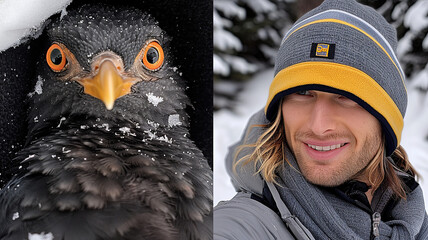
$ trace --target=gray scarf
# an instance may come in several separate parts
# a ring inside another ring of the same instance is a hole
[[[312,184],[308,183],[300,173],[295,170],[299,168],[292,154],[288,151],[285,155],[295,169],[289,166],[285,161],[284,171],[279,174],[279,182],[282,187],[277,187],[280,194],[281,198],[293,214],[298,217],[303,224],[310,230],[315,239],[370,239],[372,224],[371,215],[353,204],[341,199],[334,195]],[[381,240],[388,239],[412,240],[413,239],[428,239],[428,219],[425,211],[423,197],[421,188],[419,186],[407,195],[407,200],[402,200],[396,205],[392,211],[392,216],[393,220],[385,222],[381,220],[379,228],[380,235],[377,239]]]

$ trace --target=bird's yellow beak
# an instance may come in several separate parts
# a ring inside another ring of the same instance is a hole
[[[94,76],[90,78],[84,78],[78,81],[84,88],[84,93],[88,94],[103,101],[103,102],[108,110],[114,109],[113,108],[115,100],[131,92],[131,87],[134,82],[128,80],[124,80],[118,72],[114,63],[109,60],[105,60],[99,65],[99,69],[98,73]]]

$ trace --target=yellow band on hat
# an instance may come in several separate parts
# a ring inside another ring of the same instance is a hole
[[[322,85],[349,92],[364,101],[385,118],[391,127],[395,134],[397,139],[397,147],[401,139],[401,134],[403,127],[403,116],[394,102],[384,89],[373,79],[364,72],[349,66],[341,64],[329,62],[318,62],[304,62],[293,65],[282,70],[276,75],[270,87],[268,100],[264,110],[266,114],[268,107],[275,96],[282,91],[295,87],[315,84]]]

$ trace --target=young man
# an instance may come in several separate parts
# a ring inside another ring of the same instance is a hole
[[[238,192],[232,200],[220,203],[214,210],[215,239],[428,239],[428,221],[421,189],[415,180],[416,172],[411,165],[400,143],[407,98],[403,72],[394,53],[397,43],[396,32],[381,15],[371,8],[349,0],[326,0],[323,4],[305,15],[291,28],[284,38],[277,55],[274,77],[265,109],[255,114],[250,120],[246,133],[241,142],[231,148],[227,161],[232,180]]]

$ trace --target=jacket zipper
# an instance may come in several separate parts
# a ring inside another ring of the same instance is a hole
[[[372,215],[372,228],[371,239],[375,239],[379,237],[380,236],[379,227],[381,219],[381,214],[377,212],[374,212]]]
[[[381,219],[381,214],[372,210],[372,209],[366,206],[366,205],[359,201],[356,201],[356,204],[361,208],[370,214],[371,214],[372,226],[371,232],[370,235],[370,239],[373,240],[379,237],[380,236],[380,232],[379,227]]]

